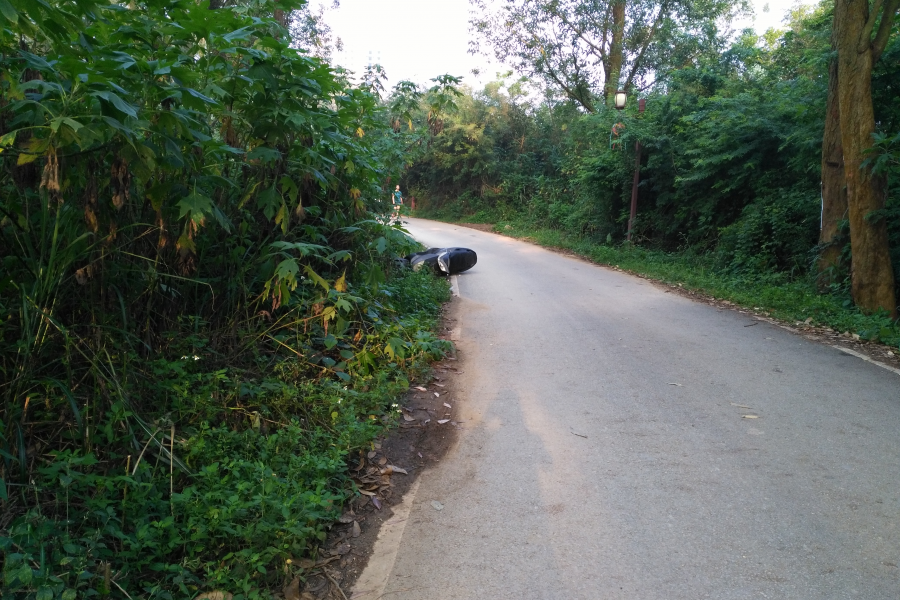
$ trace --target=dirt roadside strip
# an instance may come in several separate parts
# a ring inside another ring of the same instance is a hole
[[[457,440],[459,430],[463,425],[454,420],[457,410],[454,389],[455,376],[461,374],[456,355],[433,364],[431,380],[411,383],[410,389],[401,405],[402,415],[399,427],[374,443],[370,451],[351,460],[351,474],[364,493],[349,505],[345,513],[332,529],[323,545],[319,560],[305,563],[312,573],[305,583],[294,581],[283,589],[283,600],[342,600],[353,597],[352,591],[377,546],[378,539],[393,529],[402,534],[403,523],[394,518],[402,511],[404,498],[413,497],[418,475],[431,464],[440,461]],[[444,306],[440,328],[441,338],[450,339],[455,328],[454,305],[453,300]]]

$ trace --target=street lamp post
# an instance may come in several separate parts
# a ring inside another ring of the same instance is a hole
[[[640,172],[640,164],[642,147],[640,141],[635,141],[635,165],[631,198],[630,214],[628,223],[627,234],[627,240],[630,242],[632,238],[633,227],[637,209],[638,191]],[[617,90],[614,95],[614,108],[620,111],[624,109],[627,101],[627,93],[623,90]],[[639,113],[643,113],[645,109],[646,99],[639,99]],[[618,125],[613,128],[613,134],[619,135],[616,129]]]

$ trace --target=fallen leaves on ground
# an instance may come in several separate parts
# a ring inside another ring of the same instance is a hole
[[[232,600],[233,596],[231,593],[218,590],[215,591],[207,592],[197,596],[195,600]],[[299,597],[299,590],[298,595]]]
[[[299,577],[295,577],[287,586],[283,588],[284,600],[300,600],[300,581]]]
[[[352,549],[350,544],[344,543],[338,546],[331,551],[331,554],[337,556],[342,556],[349,553]]]

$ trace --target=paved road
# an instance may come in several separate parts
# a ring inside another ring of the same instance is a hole
[[[643,280],[546,251],[525,243],[465,228],[411,219],[409,229],[427,246],[469,245],[478,252],[478,266],[459,277],[461,392],[456,394],[464,427],[456,449],[422,476],[383,597],[391,600],[508,599],[890,599],[900,599],[900,382],[898,375],[765,323],[749,327],[752,318],[734,311],[724,311],[668,293]]]

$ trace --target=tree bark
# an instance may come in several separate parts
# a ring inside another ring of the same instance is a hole
[[[819,285],[823,287],[832,283],[835,269],[839,267],[841,248],[833,241],[837,235],[840,222],[846,218],[848,209],[844,171],[843,149],[841,141],[840,115],[838,97],[838,62],[836,57],[829,62],[829,84],[826,107],[826,115],[822,149],[821,178],[822,210],[819,243],[821,249],[818,261]],[[833,50],[835,43],[832,39]]]
[[[886,177],[872,174],[871,168],[862,166],[865,157],[865,150],[871,147],[875,127],[874,110],[871,92],[871,75],[874,61],[869,22],[869,6],[867,0],[835,0],[834,37],[838,52],[838,95],[851,240],[852,261],[851,290],[854,301],[862,310],[870,313],[883,308],[895,317],[897,313],[892,265],[890,259],[886,219],[871,214],[884,209],[886,197]]]
[[[625,0],[613,0],[612,12],[611,40],[609,51],[609,66],[607,70],[607,78],[605,84],[605,98],[609,101],[613,98],[618,86],[623,62],[624,52],[625,8]]]

